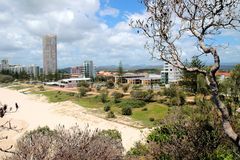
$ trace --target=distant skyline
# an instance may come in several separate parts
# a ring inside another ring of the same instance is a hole
[[[9,59],[10,63],[15,64],[26,64],[24,65],[35,64],[41,66],[43,62],[42,53],[42,37],[46,34],[56,34],[58,38],[58,68],[81,65],[84,60],[93,60],[97,66],[116,65],[121,61],[125,64],[134,65],[139,65],[143,64],[150,65],[161,65],[162,63],[156,60],[152,60],[150,55],[144,48],[146,38],[136,33],[129,26],[129,20],[134,19],[141,18],[146,16],[144,6],[140,4],[140,0],[0,0],[0,55],[0,59],[5,58]],[[225,63],[240,63],[240,32],[236,31],[225,31],[223,34],[218,36],[216,40],[210,42],[216,45],[223,45],[219,50],[222,62]],[[194,47],[195,43],[191,40],[187,40],[178,45],[183,48],[183,59],[189,58],[193,53],[199,51]],[[210,61],[208,57],[202,57],[206,64]]]

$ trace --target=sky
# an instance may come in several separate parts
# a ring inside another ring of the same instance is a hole
[[[59,68],[81,65],[84,60],[93,60],[97,66],[118,65],[120,60],[125,65],[159,65],[162,63],[152,59],[149,53],[144,47],[147,39],[142,35],[137,34],[129,25],[130,20],[146,16],[145,7],[140,2],[140,0],[0,0],[0,59],[5,58],[9,59],[11,64],[20,64],[25,65],[34,64],[42,66],[42,37],[47,34],[56,34],[58,38],[58,64]],[[218,37],[217,43],[222,45],[219,50],[223,63],[240,63],[240,33],[236,31],[227,31]],[[197,50],[193,41],[189,40],[178,44],[183,50],[183,58],[190,58]],[[209,61],[207,56],[204,60]]]

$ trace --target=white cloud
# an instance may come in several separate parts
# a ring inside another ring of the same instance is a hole
[[[148,16],[146,13],[138,14],[127,14],[124,21],[120,21],[115,26],[111,27],[97,15],[105,15],[116,16],[120,13],[118,10],[107,6],[102,10],[100,7],[100,0],[45,0],[0,0],[0,38],[0,59],[8,57],[12,63],[29,64],[35,63],[42,66],[42,37],[44,34],[53,33],[58,35],[58,63],[60,67],[79,65],[86,59],[91,59],[95,61],[97,65],[101,65],[118,64],[121,59],[124,64],[149,64],[153,63],[150,56],[144,48],[146,38],[138,34],[134,33],[129,25],[129,21],[132,19],[146,18]],[[192,53],[196,50],[191,47],[192,43],[186,43],[178,45],[186,49],[185,53]]]
[[[101,15],[99,16],[108,16],[117,17],[119,14],[119,10],[115,8],[109,7],[108,7],[103,10],[101,10],[99,14]]]

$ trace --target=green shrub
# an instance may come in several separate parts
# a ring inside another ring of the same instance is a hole
[[[105,103],[104,110],[106,112],[110,111],[111,108],[109,104],[107,103],[106,105]]]
[[[99,85],[96,86],[96,90],[98,93],[101,89],[101,86]]]
[[[111,111],[107,113],[107,118],[115,118],[116,117],[113,111]]]
[[[179,100],[180,100],[180,104],[181,106],[185,104],[186,102],[186,96],[184,92],[180,91],[178,94]]]
[[[114,82],[112,80],[108,80],[106,84],[106,87],[109,89],[113,89],[114,87]]]
[[[0,74],[0,83],[9,83],[14,81],[14,78],[12,76],[8,75],[4,75]]]
[[[67,95],[72,96],[74,96],[76,94],[72,92],[68,92]]]
[[[128,91],[129,87],[128,83],[127,85],[123,85],[122,88],[123,92],[126,93]]]
[[[79,93],[80,97],[81,97],[85,96],[88,90],[88,89],[82,86],[82,87],[79,88]]]
[[[180,98],[178,97],[174,97],[170,99],[170,105],[175,106],[179,106],[181,102],[180,103]]]
[[[118,130],[114,129],[109,129],[107,130],[101,130],[103,131],[99,132],[99,135],[102,135],[108,137],[112,139],[118,140],[122,140],[121,134]]]
[[[150,102],[154,96],[154,94],[152,90],[147,91],[135,90],[134,91],[130,91],[132,92],[130,93],[132,98],[139,100],[142,100],[146,102]]]
[[[114,103],[116,103],[120,102],[120,97],[121,99],[124,95],[121,93],[116,91],[112,93],[113,99],[114,99]]]
[[[144,101],[131,99],[123,99],[118,105],[122,108],[126,106],[128,106],[132,108],[140,108],[145,106],[146,104]]]
[[[177,89],[175,85],[172,85],[168,88],[164,88],[163,94],[168,97],[176,97],[177,95]]]
[[[133,145],[135,146],[131,148],[127,153],[128,156],[145,156],[149,153],[149,149],[148,149],[147,145],[144,144],[140,142],[137,142]]]
[[[100,95],[100,99],[102,103],[106,103],[107,102],[108,94],[106,93],[101,93]]]
[[[143,108],[142,111],[147,111],[149,109],[147,108]]]
[[[38,87],[39,91],[44,91],[45,89],[43,85],[42,85]]]
[[[154,120],[155,122],[155,118],[151,117],[150,116],[149,121],[153,122]]]
[[[88,82],[84,81],[80,81],[78,84],[78,87],[82,87],[89,88],[90,84]]]
[[[142,88],[144,86],[140,85],[135,84],[135,85],[132,86],[132,90],[138,90]]]
[[[122,108],[122,115],[132,115],[132,108],[128,106],[126,106]]]

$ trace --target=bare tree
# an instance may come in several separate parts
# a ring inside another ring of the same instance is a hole
[[[207,83],[210,88],[213,102],[221,113],[223,129],[227,136],[240,148],[240,137],[234,130],[231,124],[229,114],[227,108],[219,97],[219,87],[216,78],[216,73],[220,67],[220,58],[218,52],[218,47],[208,43],[208,38],[213,38],[222,33],[222,31],[229,29],[232,30],[238,30],[240,26],[240,0],[142,0],[143,4],[146,6],[147,12],[147,18],[144,20],[134,20],[131,22],[131,26],[141,30],[148,37],[148,41],[146,45],[153,57],[159,59],[163,60],[176,67],[185,71],[201,73],[205,76]],[[186,38],[190,38],[196,42],[196,46],[200,51],[194,56],[199,57],[203,55],[211,56],[213,59],[213,63],[210,69],[190,68],[184,65],[183,61],[181,59],[181,55],[182,51],[177,44]],[[168,60],[168,57],[169,57],[175,61]]]
[[[17,103],[15,103],[14,111],[12,107],[8,107],[5,103],[3,106],[0,102],[0,118],[2,118],[7,114],[13,113],[17,112],[17,111],[19,107]],[[13,126],[11,122],[12,121],[7,120],[9,121],[3,122],[5,123],[0,124],[0,133],[5,130],[13,130],[18,132],[19,131],[16,126]],[[16,153],[10,150],[13,148],[13,145],[9,146],[8,148],[4,148],[0,147],[0,151],[2,152],[9,153]],[[8,136],[0,136],[0,141],[8,139]]]

